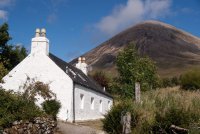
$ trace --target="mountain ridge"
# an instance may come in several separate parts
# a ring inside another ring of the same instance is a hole
[[[149,20],[151,21],[146,21],[138,24],[123,31],[91,50],[81,56],[86,57],[86,61],[89,65],[93,67],[93,71],[98,70],[102,70],[110,72],[116,72],[116,68],[115,63],[116,57],[119,52],[130,43],[134,42],[138,51],[141,55],[146,55],[150,57],[154,61],[155,61],[158,68],[159,75],[173,76],[171,75],[179,75],[185,71],[191,68],[200,66],[200,38],[197,37],[189,33],[177,28],[173,26],[162,22]],[[77,60],[75,59],[71,61],[72,65]]]

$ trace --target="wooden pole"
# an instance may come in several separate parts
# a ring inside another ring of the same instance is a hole
[[[131,114],[132,113],[128,112],[127,113],[126,112],[124,116],[122,112],[121,121],[121,122],[123,129],[122,130],[122,134],[131,134]]]
[[[140,89],[140,84],[141,83],[137,82],[135,84],[135,100],[138,104],[140,102],[140,98],[141,94]]]

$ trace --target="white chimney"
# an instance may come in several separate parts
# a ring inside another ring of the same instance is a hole
[[[87,75],[88,72],[87,67],[88,67],[86,63],[85,62],[85,58],[83,57],[79,57],[78,59],[78,63],[76,65],[77,68],[81,70],[81,71]]]
[[[36,37],[32,38],[31,50],[31,54],[43,54],[48,55],[49,53],[49,41],[46,37],[46,30],[44,28],[40,30],[40,29],[37,28],[36,31],[35,36]]]

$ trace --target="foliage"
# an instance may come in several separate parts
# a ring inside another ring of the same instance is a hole
[[[35,81],[35,79],[31,79],[28,77],[26,82],[22,87],[24,92],[19,93],[15,93],[11,91],[5,91],[4,89],[0,89],[0,126],[3,127],[8,127],[13,121],[18,120],[29,120],[37,116],[44,115],[43,111],[37,106],[35,105],[36,97],[41,96],[44,100],[49,99],[56,97],[54,93],[52,93],[49,89],[49,85],[38,81]],[[50,101],[46,101],[46,107],[45,111],[50,112],[48,111],[49,109],[54,118],[55,117],[60,107],[60,103],[55,101],[56,100],[52,100]]]
[[[122,84],[117,80],[113,82],[110,84],[109,91],[110,89],[111,93],[115,96],[115,99],[123,100],[124,99],[133,99],[134,89],[132,85],[125,84],[127,83]]]
[[[27,51],[23,46],[19,46],[7,45],[4,50],[2,54],[3,59],[4,59],[8,62],[5,65],[5,67],[9,70],[11,70],[13,68],[24,59],[27,55]]]
[[[9,24],[5,23],[4,24],[0,26],[0,53],[2,53],[5,48],[7,44],[7,42],[12,38],[9,36],[8,29],[8,25]]]
[[[34,102],[23,98],[20,94],[13,93],[12,91],[5,91],[4,89],[0,89],[0,127],[8,127],[13,121],[20,120],[29,120],[37,116],[39,116],[43,114],[41,110],[36,106]]]
[[[200,133],[198,129],[200,126],[200,91],[186,91],[178,89],[178,86],[173,88],[164,89],[156,90],[152,90],[142,93],[141,103],[135,103],[129,104],[131,108],[130,113],[131,111],[132,118],[134,123],[132,123],[132,133],[136,134],[157,133],[172,133],[169,126],[174,125],[188,129],[192,132]],[[119,124],[120,115],[121,111],[125,110],[123,102],[121,106],[117,105],[113,106],[112,110],[106,115],[103,121],[105,130],[112,134],[117,134],[121,132],[121,126],[117,126],[116,122]],[[117,132],[114,132],[115,128],[119,128]]]
[[[131,125],[134,126],[135,126],[135,125],[137,121],[137,116],[139,115],[134,114],[133,110],[134,108],[132,106],[130,101],[124,102],[119,104],[113,107],[112,108],[109,112],[110,113],[106,114],[104,119],[102,119],[103,125],[103,129],[107,132],[113,134],[120,134],[122,133],[121,116],[125,114],[126,112],[130,112],[132,113],[131,117],[132,115]]]
[[[8,29],[8,24],[5,23],[0,26],[0,62],[3,63],[3,64],[7,70],[11,70],[14,67],[20,62],[27,56],[27,50],[22,46],[18,46],[8,45],[8,41],[12,39],[11,38],[8,31],[9,27]]]
[[[61,107],[61,106],[60,102],[59,102],[55,100],[47,100],[42,103],[43,110],[44,110],[46,114],[51,115],[55,120],[56,118],[57,113],[58,115],[59,110]]]
[[[36,101],[36,97],[37,95],[42,97],[44,100],[54,98],[52,97],[56,97],[54,93],[49,89],[49,85],[39,81],[34,80],[36,79],[30,79],[28,76],[27,80],[23,86],[21,88],[25,91],[22,94],[23,97],[28,100],[35,101]]]
[[[106,72],[100,71],[96,71],[98,72],[94,72],[91,76],[97,83],[103,87],[106,87],[104,88],[108,89],[110,81],[109,77],[104,73]]]
[[[181,86],[183,89],[190,90],[195,90],[200,89],[200,70],[192,70],[187,72],[181,76]]]
[[[6,75],[8,71],[7,70],[1,62],[0,64],[0,82],[2,82],[2,78]]]
[[[125,91],[124,87],[127,87],[127,84],[131,89],[129,90],[133,90],[134,88],[135,82],[140,82],[141,86],[141,89],[144,91],[150,89],[156,88],[158,84],[158,78],[156,74],[156,68],[152,60],[147,57],[140,57],[134,45],[132,44],[130,44],[129,46],[122,51],[121,51],[117,57],[117,61],[116,62],[118,71],[120,76],[119,77],[118,81],[122,86],[119,85],[122,90]]]

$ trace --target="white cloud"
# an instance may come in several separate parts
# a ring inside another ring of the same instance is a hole
[[[109,15],[105,17],[104,17],[95,25],[97,29],[104,33],[105,34],[111,35],[116,34],[116,33],[141,21],[149,19],[155,19],[159,17],[162,17],[169,13],[170,8],[171,4],[171,0],[128,0],[126,4],[127,5],[120,5],[114,8],[112,13]]]
[[[8,19],[8,12],[4,9],[6,9],[13,5],[15,1],[16,0],[0,0],[0,20],[7,21]]]
[[[52,23],[56,21],[57,17],[58,16],[54,13],[50,14],[47,16],[47,21],[48,23]]]
[[[0,0],[0,7],[6,7],[11,5],[12,3],[13,5],[14,0]]]
[[[50,23],[54,23],[58,18],[58,13],[61,7],[62,7],[66,5],[68,0],[42,0],[41,3],[42,1],[43,5],[49,9],[49,14],[47,16],[47,22]]]
[[[8,13],[6,11],[2,10],[0,10],[0,19],[4,20],[5,22],[8,18]]]

